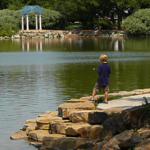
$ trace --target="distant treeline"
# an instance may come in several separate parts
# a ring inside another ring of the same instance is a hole
[[[63,14],[67,18],[68,22],[80,21],[83,25],[87,25],[88,22],[94,23],[94,19],[100,20],[102,18],[110,25],[115,23],[115,21],[113,18],[114,14],[117,14],[118,20],[118,29],[122,28],[121,27],[122,18],[130,15],[136,11],[140,10],[138,9],[150,8],[150,0],[11,0],[3,1],[5,0],[0,0],[0,9],[21,10],[22,7],[26,5],[38,5],[42,7],[43,8],[58,11]],[[106,20],[106,16],[110,16],[112,24],[111,22],[110,24],[108,20]]]

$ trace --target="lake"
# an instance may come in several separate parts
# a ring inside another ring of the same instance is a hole
[[[97,68],[100,62],[99,56],[103,53],[108,55],[108,62],[111,67],[110,81],[109,85],[111,93],[122,91],[129,91],[135,89],[150,88],[150,80],[149,76],[150,72],[150,38],[142,37],[120,37],[116,38],[106,37],[82,37],[80,38],[33,39],[18,40],[20,39],[0,41],[0,110],[1,114],[0,121],[0,145],[2,150],[36,150],[36,148],[29,145],[27,141],[23,140],[10,140],[10,135],[20,129],[25,123],[27,119],[36,119],[40,113],[50,110],[52,111],[56,110],[57,106],[65,102],[70,99],[74,98],[76,99],[84,96],[88,96],[92,94],[92,90],[98,77],[97,73],[91,68]]]

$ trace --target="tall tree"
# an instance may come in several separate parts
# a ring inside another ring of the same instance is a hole
[[[5,1],[4,0],[0,0],[0,10],[5,9],[7,9],[8,8],[9,0]]]
[[[99,6],[98,2],[95,0],[60,0],[61,6],[62,4],[61,11],[61,12],[65,14],[67,16],[70,21],[80,21],[84,24],[89,20],[93,18],[93,16],[95,16],[97,12],[98,11],[94,8],[97,8]]]

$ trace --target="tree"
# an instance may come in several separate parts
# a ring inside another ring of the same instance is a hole
[[[94,18],[92,17],[95,16],[97,12],[97,10],[95,8],[99,6],[98,2],[95,0],[68,0],[70,1],[66,0],[60,0],[61,5],[61,8],[60,6],[59,4],[59,6],[61,9],[61,12],[65,14],[66,15],[68,20],[71,21],[80,21],[84,24],[86,24],[87,21]]]
[[[88,20],[92,20],[96,16],[94,15],[99,14],[108,24],[112,26],[113,25],[109,22],[111,21],[107,19],[106,16],[109,16],[110,13],[116,13],[118,16],[118,29],[122,29],[121,28],[122,17],[126,17],[127,15],[131,14],[141,8],[144,8],[150,6],[150,0],[60,0],[61,4],[61,12],[62,12],[67,15],[68,19],[71,21],[76,20],[80,21],[84,23],[88,21]],[[125,10],[129,10],[129,14],[127,14],[126,15]]]
[[[128,30],[132,33],[130,34],[137,34],[135,35],[141,34],[139,35],[144,34],[150,34],[150,9],[141,9],[139,10],[132,15],[126,18],[123,23],[122,25],[125,30]]]
[[[0,0],[0,10],[5,9],[7,9],[8,8],[9,0],[8,1]]]
[[[118,29],[121,29],[121,24],[123,15],[124,16],[126,16],[125,10],[129,10],[130,12],[128,13],[132,13],[138,10],[142,7],[145,7],[149,5],[150,4],[150,0],[110,0],[112,4],[113,8],[112,6],[112,11],[114,11],[118,16]]]

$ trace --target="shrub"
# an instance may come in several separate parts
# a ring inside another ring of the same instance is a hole
[[[139,35],[144,34],[150,34],[150,9],[141,9],[139,10],[130,16],[128,17],[124,20],[122,25],[123,29],[128,30],[129,30],[131,34]]]
[[[0,36],[6,36],[10,37],[14,34],[13,33],[15,34],[18,30],[18,27],[13,25],[4,25],[6,26],[1,26],[0,29]],[[12,31],[13,31],[13,32],[12,33]]]
[[[91,22],[87,22],[87,26],[88,26],[94,27],[94,23],[95,25],[96,23],[99,28],[100,26],[104,29],[108,29],[110,27],[108,23],[104,20],[97,20],[93,19],[95,20]]]

